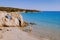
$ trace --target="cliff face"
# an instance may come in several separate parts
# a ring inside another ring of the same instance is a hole
[[[35,10],[23,9],[16,8],[8,7],[0,7],[0,11],[4,11],[11,12],[41,12],[39,10]]]
[[[27,24],[28,23],[24,22],[22,16],[16,12],[9,12],[9,13],[5,11],[0,11],[0,27],[3,26],[15,26],[13,27],[18,26],[26,26]],[[18,18],[19,18],[19,19],[18,20]]]

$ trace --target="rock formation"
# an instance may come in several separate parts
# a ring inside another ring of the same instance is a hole
[[[18,12],[12,12],[0,11],[0,26],[15,26],[13,27],[18,26],[23,26],[24,22],[23,23],[23,19],[20,13],[19,15]],[[26,23],[26,22],[25,21],[25,23]]]

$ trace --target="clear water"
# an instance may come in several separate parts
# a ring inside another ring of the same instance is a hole
[[[25,13],[27,14],[23,13],[22,13],[24,21],[36,23],[38,25],[33,25],[33,33],[36,37],[40,38],[41,37],[48,38],[52,40],[60,40],[60,12],[58,11],[45,11],[43,12],[31,13]]]

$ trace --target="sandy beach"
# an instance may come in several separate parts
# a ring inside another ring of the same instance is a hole
[[[0,29],[0,40],[39,40],[39,39],[32,37],[34,36],[29,36],[28,33],[24,32],[20,30],[16,27],[8,27]]]
[[[6,27],[4,28],[0,28],[0,40],[48,40],[46,39],[42,39],[44,38],[38,39],[37,38],[33,36],[29,36],[29,34],[23,31],[16,27]]]

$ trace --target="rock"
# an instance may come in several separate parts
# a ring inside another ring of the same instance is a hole
[[[0,27],[6,26],[7,28],[8,26],[13,26],[16,27],[16,26],[26,26],[25,23],[23,23],[23,19],[21,15],[18,14],[17,12],[5,12],[5,11],[0,11]],[[20,18],[18,19],[18,18]],[[20,21],[19,20],[20,19]],[[24,25],[23,25],[24,24]]]

